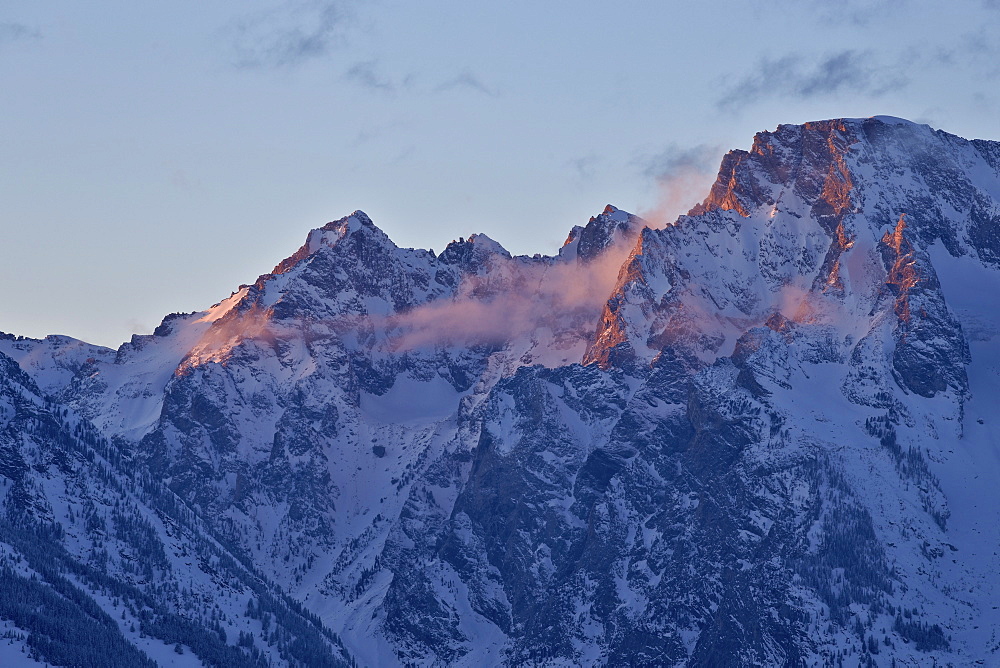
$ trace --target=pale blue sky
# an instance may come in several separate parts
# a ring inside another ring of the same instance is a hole
[[[725,149],[748,147],[755,132],[787,123],[841,116],[896,115],[969,137],[1000,138],[1000,0],[829,2],[825,0],[714,2],[559,2],[241,1],[146,3],[5,0],[0,7],[0,276],[0,330],[33,336],[60,333],[115,346],[134,332],[149,332],[167,312],[206,308],[294,251],[312,228],[361,208],[400,245],[441,248],[453,238],[483,231],[516,253],[554,252],[572,225],[585,222],[608,202],[635,212],[674,211],[701,198]]]

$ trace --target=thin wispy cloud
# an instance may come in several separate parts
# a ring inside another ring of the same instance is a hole
[[[1000,73],[1000,63],[997,62],[1000,55],[1000,40],[994,30],[981,26],[977,31],[964,35],[957,49],[963,65],[972,66],[989,78],[996,78]]]
[[[36,40],[41,38],[41,32],[36,28],[19,23],[5,22],[0,22],[0,46],[10,43],[22,41]]]
[[[134,334],[147,334],[153,332],[153,327],[147,326],[149,325],[135,318],[131,318],[126,321],[126,327]]]
[[[253,68],[276,67],[292,67],[308,61],[327,56],[337,44],[343,42],[350,16],[347,2],[314,1],[289,3],[244,17],[235,23],[233,45],[235,53],[234,63],[240,67]]]
[[[592,179],[596,173],[601,160],[600,156],[593,154],[582,156],[569,160],[566,164],[574,170],[578,178],[583,181],[588,181]]]
[[[453,78],[448,80],[437,86],[435,90],[439,92],[461,89],[473,91],[490,96],[496,96],[496,92],[488,86],[478,77],[470,71],[467,70],[462,72]]]
[[[750,104],[769,97],[790,98],[805,100],[828,95],[843,93],[877,96],[902,88],[908,82],[897,70],[881,66],[870,51],[843,50],[815,60],[810,60],[794,53],[777,59],[763,58],[752,72],[727,87],[717,101],[718,108],[725,111],[731,111],[745,104]]]
[[[896,22],[901,12],[907,11],[913,0],[840,0],[833,2],[826,0],[766,0],[755,3],[763,10],[771,12],[775,4],[784,5],[782,11],[792,10],[802,12],[804,16],[816,23],[826,26],[846,25],[857,28],[865,28],[884,20]],[[996,0],[983,0],[987,2]]]
[[[993,97],[987,95],[981,92],[973,93],[972,99],[973,103],[976,107],[984,112],[991,113],[995,113],[998,108],[997,100]]]
[[[455,297],[426,303],[375,325],[392,330],[392,350],[403,351],[424,347],[459,343],[467,345],[504,344],[516,338],[544,330],[559,333],[573,331],[590,333],[594,330],[602,309],[617,280],[622,263],[634,244],[634,237],[618,239],[600,255],[587,261],[523,264],[507,258],[493,258],[493,268],[509,285],[491,296],[484,296],[490,289],[489,281],[477,276],[464,279]]]
[[[965,72],[975,72],[978,79],[1000,77],[1000,40],[995,31],[987,26],[981,26],[977,29],[963,34],[959,38],[950,40],[945,45],[910,47],[904,51],[901,60],[913,68],[923,69],[940,68],[950,72],[958,68]]]
[[[825,23],[834,24],[841,24],[845,23],[859,27],[865,27],[883,19],[890,19],[907,9],[908,0],[842,0],[836,3],[831,3],[827,0],[812,0],[811,5],[815,10],[819,19]]]
[[[658,180],[671,179],[685,172],[716,173],[722,155],[725,151],[721,146],[702,144],[694,146],[683,146],[672,143],[656,154],[640,156],[635,162],[641,169],[644,176]]]
[[[640,211],[639,215],[649,222],[652,227],[662,227],[673,223],[678,216],[688,211],[706,196],[715,177],[724,151],[722,147],[706,144],[690,146],[670,144],[658,153],[639,156],[633,163],[640,168],[641,175],[653,180],[656,191],[656,201],[652,207]]]
[[[374,60],[369,60],[356,63],[348,69],[344,76],[347,79],[365,88],[372,90],[391,92],[396,90],[396,84],[380,73],[378,61]]]

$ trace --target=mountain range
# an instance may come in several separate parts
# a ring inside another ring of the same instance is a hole
[[[37,339],[0,334],[0,660],[4,665],[433,666],[857,666],[996,665],[1000,657],[1000,352],[1000,142],[968,140],[901,119],[876,117],[784,125],[727,154],[707,197],[687,214],[659,228],[613,206],[576,228],[554,255],[514,256],[483,233],[453,241],[441,252],[397,247],[362,211],[310,231],[300,250],[205,311],[167,315],[151,335],[137,335],[115,351],[60,335]]]

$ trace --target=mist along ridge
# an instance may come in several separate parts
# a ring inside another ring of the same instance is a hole
[[[167,316],[154,332],[111,350],[64,337],[0,337],[0,620],[3,663],[74,665],[206,665],[864,666],[987,665],[1000,661],[1000,430],[995,422],[1000,388],[1000,142],[968,140],[900,119],[878,117],[783,125],[723,157],[717,180],[701,204],[661,229],[612,206],[571,231],[555,255],[514,256],[482,233],[453,241],[442,253],[398,247],[361,211],[310,232],[300,250],[208,310]]]

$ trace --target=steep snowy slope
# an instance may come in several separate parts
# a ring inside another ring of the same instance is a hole
[[[662,230],[612,207],[572,232],[557,256],[514,257],[482,234],[453,242],[441,254],[397,247],[360,211],[311,232],[299,251],[207,312],[169,316],[156,331],[113,352],[61,339],[0,341],[0,351],[18,360],[46,394],[94,422],[127,466],[165,484],[236,555],[253,564],[340,634],[352,655],[364,665],[913,665],[1000,661],[1000,554],[999,432],[991,422],[1000,391],[995,340],[1000,327],[1000,143],[966,140],[899,119],[878,117],[789,125],[756,136],[752,150],[730,152],[706,201]]]
[[[42,396],[37,386],[12,359],[0,353],[0,613],[12,642],[0,648],[0,663],[34,659],[57,665],[113,666],[172,665],[264,666],[271,660],[300,665],[348,665],[336,639],[256,573],[239,563],[172,494],[145,474],[124,468],[117,455],[90,424]]]

